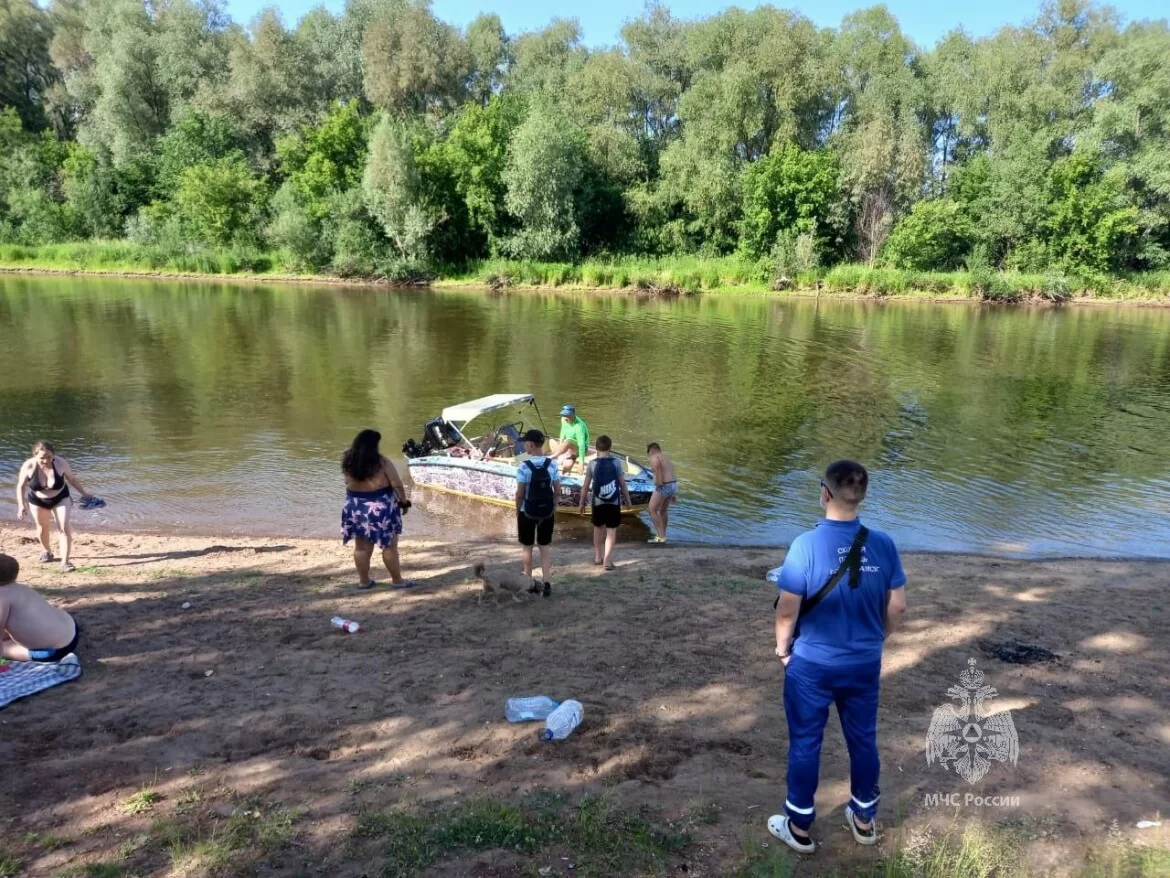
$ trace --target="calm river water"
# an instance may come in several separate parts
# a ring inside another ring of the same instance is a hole
[[[833,457],[852,456],[871,466],[873,488],[864,515],[908,549],[1170,557],[1170,310],[1129,308],[987,309],[964,305],[705,298],[668,302],[609,296],[426,291],[0,277],[0,480],[10,486],[34,439],[50,438],[109,508],[79,515],[81,525],[223,534],[332,535],[340,512],[339,453],[359,428],[375,426],[391,456],[445,405],[496,392],[534,392],[551,428],[561,402],[574,402],[592,429],[639,456],[648,440],[658,440],[675,458],[683,484],[672,535],[683,540],[782,545],[817,519],[818,470]],[[415,533],[507,535],[511,516],[473,502],[425,494],[407,529]],[[0,495],[0,513],[15,514],[11,486]]]

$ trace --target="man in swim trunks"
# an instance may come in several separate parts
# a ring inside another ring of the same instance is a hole
[[[50,663],[59,661],[76,650],[80,632],[75,621],[68,613],[53,606],[34,590],[16,581],[19,571],[19,563],[12,557],[0,553],[0,656],[13,661]]]
[[[677,500],[677,480],[672,460],[664,453],[657,442],[653,442],[646,446],[653,472],[655,485],[648,510],[657,535],[648,542],[660,544],[666,542],[669,506]]]
[[[552,459],[557,462],[561,472],[568,473],[575,464],[584,460],[588,452],[589,440],[589,430],[587,425],[576,413],[575,406],[567,404],[561,410],[562,425],[559,440],[551,443],[553,452]]]

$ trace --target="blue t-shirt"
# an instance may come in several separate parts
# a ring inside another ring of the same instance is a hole
[[[548,468],[550,480],[555,483],[559,481],[560,477],[558,467],[558,462],[554,459],[550,459],[542,455],[529,458],[533,466],[540,468],[546,460],[550,460]],[[517,483],[526,485],[530,482],[531,470],[523,460],[517,464]],[[521,503],[521,509],[523,512],[527,501],[526,500]]]
[[[850,588],[848,572],[827,597],[799,623],[799,634],[792,648],[793,655],[817,664],[862,664],[880,660],[885,636],[884,620],[888,591],[905,586],[906,580],[897,549],[889,535],[871,529],[863,552],[859,587]],[[797,537],[786,555],[778,580],[778,589],[809,599],[823,588],[845,558],[861,525],[860,519],[844,522],[824,519],[812,530]]]

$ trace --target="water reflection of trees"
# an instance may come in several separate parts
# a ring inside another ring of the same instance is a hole
[[[966,306],[702,298],[675,302],[618,297],[513,293],[505,295],[352,289],[9,278],[0,283],[0,369],[11,444],[22,445],[33,433],[85,438],[97,452],[166,454],[276,442],[290,458],[315,458],[367,423],[378,424],[395,446],[446,403],[491,392],[532,389],[544,403],[549,427],[560,402],[576,402],[595,433],[608,432],[623,448],[640,449],[649,438],[663,440],[686,466],[686,477],[710,502],[753,502],[755,515],[769,515],[777,475],[820,467],[827,458],[847,454],[875,463],[891,486],[955,485],[972,476],[1018,487],[1021,507],[1042,491],[1091,490],[1106,480],[1146,481],[1164,476],[1170,374],[1166,312],[1140,309],[982,309]]]

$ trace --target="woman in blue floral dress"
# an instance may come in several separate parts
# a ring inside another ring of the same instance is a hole
[[[398,540],[403,530],[403,514],[411,507],[405,488],[393,464],[379,452],[381,433],[368,429],[360,432],[342,456],[341,465],[347,491],[347,496],[341,518],[341,532],[344,544],[354,541],[354,559],[361,589],[370,589],[377,584],[369,575],[374,546],[382,549],[382,557],[395,588],[408,588],[415,584],[402,578],[398,550]]]

